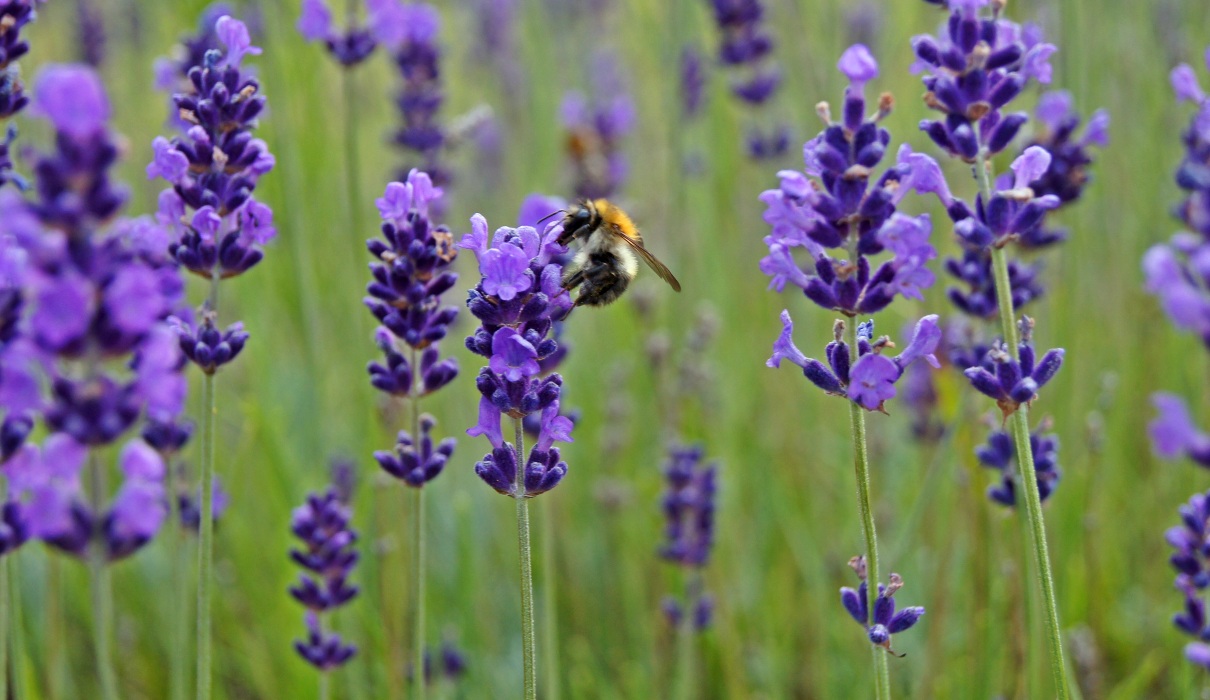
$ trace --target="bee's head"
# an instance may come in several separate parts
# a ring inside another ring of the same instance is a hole
[[[562,221],[563,231],[558,240],[558,244],[566,246],[581,231],[590,226],[593,217],[593,213],[589,206],[582,204],[571,205]]]

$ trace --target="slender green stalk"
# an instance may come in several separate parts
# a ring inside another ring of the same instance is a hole
[[[51,700],[60,700],[65,697],[68,679],[66,659],[64,612],[62,586],[62,571],[60,557],[50,556],[47,562],[47,608],[46,612],[48,635],[49,694]]]
[[[16,635],[11,628],[10,607],[10,568],[7,562],[13,557],[11,552],[0,568],[0,688],[6,697],[9,684],[9,678],[8,674],[9,664],[9,639]]]
[[[425,540],[423,532],[424,526],[424,487],[413,488],[415,493],[414,510],[414,521],[415,539],[413,580],[414,578],[415,616],[414,645],[413,698],[424,698],[426,691],[424,668],[425,620],[424,596],[425,592]]]
[[[417,700],[424,699],[426,692],[426,682],[424,670],[425,622],[425,574],[424,497],[424,489],[422,485],[415,488],[414,514],[413,531],[414,529],[413,570],[415,617],[412,682],[413,686],[413,698]],[[412,434],[413,446],[419,454],[421,440],[420,433],[418,354],[416,348],[411,348],[411,366],[416,376],[410,394],[412,412]]]
[[[557,572],[554,543],[556,530],[552,502],[544,500],[541,513],[543,578],[543,621],[545,680],[545,692],[543,697],[547,700],[558,700],[560,696],[559,669],[559,642],[557,630]]]
[[[1009,419],[1017,460],[1020,488],[1026,508],[1037,579],[1042,592],[1043,605],[1050,656],[1050,663],[1056,697],[1062,700],[1069,698],[1069,687],[1053,578],[1030,438],[1028,405],[1022,404]],[[1018,339],[1006,253],[1002,248],[993,247],[991,253],[999,313],[1004,341],[1013,359],[1019,360]],[[991,191],[991,175],[985,153],[981,148],[975,166],[979,186],[985,202],[990,201]]]
[[[695,616],[701,589],[700,571],[695,569],[684,572],[684,592],[681,618],[677,627],[677,668],[676,677],[677,681],[675,697],[678,700],[689,700],[695,696],[696,665],[695,652],[696,631],[695,626]]]
[[[521,418],[514,418],[515,442],[517,453],[517,466],[515,478],[515,496],[518,526],[518,536],[520,560],[521,615],[522,631],[524,679],[523,684],[523,697],[527,700],[537,700],[535,670],[536,664],[532,569],[532,562],[528,500],[525,496],[524,469],[525,458],[523,425]]]
[[[349,208],[349,223],[356,236],[364,237],[361,219],[360,162],[358,149],[356,121],[354,117],[356,108],[356,88],[352,68],[341,68],[341,79],[345,112],[343,122],[343,133],[346,171],[345,176],[346,192]],[[364,246],[358,247],[352,246],[359,256],[355,259],[360,262],[360,256],[364,251]]]
[[[9,569],[10,583],[11,613],[11,626],[12,634],[10,642],[10,652],[12,659],[12,700],[22,700],[29,696],[26,691],[24,670],[25,662],[25,645],[22,602],[21,579],[19,560],[19,552],[8,557],[7,565]]]
[[[875,609],[879,582],[879,561],[874,517],[872,511],[870,489],[870,479],[864,410],[855,402],[849,401],[850,414],[859,510],[866,547],[868,609],[871,615]],[[872,651],[874,657],[876,697],[880,700],[887,700],[891,697],[887,654],[879,647],[873,646]],[[846,341],[849,347],[851,364],[856,362],[858,349],[856,319],[851,319],[845,325]]]
[[[170,460],[165,460],[166,478],[165,482],[169,507],[166,538],[169,544],[170,587],[169,598],[170,607],[168,625],[170,629],[169,692],[171,700],[185,700],[187,690],[186,659],[187,634],[189,630],[185,587],[187,583],[185,568],[187,560],[181,553],[185,550],[176,470]]]
[[[197,700],[210,700],[212,691],[211,606],[213,570],[213,543],[214,531],[212,514],[215,461],[217,406],[215,399],[215,374],[203,374],[202,386],[201,442],[200,446],[201,482],[198,547],[199,559],[197,602]],[[215,273],[212,277],[205,312],[217,315],[219,277]]]
[[[112,588],[109,570],[107,566],[104,533],[99,529],[91,544],[89,552],[90,584],[94,622],[93,626],[95,659],[102,696],[106,700],[118,700],[116,676],[114,671],[110,646],[113,628]],[[90,492],[94,513],[103,513],[106,497],[106,482],[103,464],[94,448],[89,454]]]
[[[331,696],[330,685],[330,680],[331,672],[327,671],[320,671],[318,684],[319,682],[318,692],[319,700],[329,700]]]

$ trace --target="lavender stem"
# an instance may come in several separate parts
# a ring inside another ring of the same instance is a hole
[[[211,638],[211,591],[213,572],[213,524],[212,509],[215,460],[217,406],[215,399],[215,373],[204,373],[202,381],[202,403],[200,455],[201,469],[201,484],[199,526],[199,553],[197,631],[197,700],[210,700],[212,683],[211,672],[212,661]],[[216,270],[211,277],[210,288],[204,311],[214,315],[217,325],[217,311],[219,276]]]
[[[49,557],[47,564],[47,604],[48,652],[50,670],[49,677],[49,695],[52,700],[60,700],[66,697],[67,677],[66,659],[64,643],[64,629],[61,563],[59,557]]]
[[[102,529],[98,527],[94,533],[89,553],[90,585],[94,620],[94,651],[102,697],[106,700],[119,700],[110,647],[113,623],[111,578],[106,563],[106,546]],[[89,452],[90,493],[94,517],[100,517],[104,512],[106,496],[104,466],[94,449]]]
[[[9,684],[8,671],[10,650],[8,642],[10,638],[17,636],[11,628],[10,607],[10,568],[9,564],[15,552],[9,554],[5,561],[0,563],[0,688],[5,689],[6,695]],[[7,498],[6,494],[0,493],[0,499]],[[0,492],[7,490],[0,486]]]
[[[188,625],[187,621],[185,588],[187,579],[185,573],[186,558],[180,554],[185,548],[185,542],[182,536],[181,514],[176,471],[169,460],[165,462],[165,483],[168,500],[167,538],[170,549],[170,584],[171,608],[168,624],[171,629],[170,666],[170,696],[172,700],[186,700],[186,650]]]
[[[10,643],[10,652],[12,659],[12,699],[17,700],[22,700],[27,697],[23,672],[23,660],[25,660],[20,568],[18,558],[20,552],[11,554],[8,558],[7,565],[10,584],[9,592],[11,608],[10,628],[12,632]]]
[[[1062,700],[1069,698],[1069,688],[1051,566],[1031,444],[1027,403],[1022,403],[1009,419],[1016,453],[1020,488],[1024,495],[1038,581],[1042,591],[1050,656],[1050,662],[1056,697]],[[992,246],[991,251],[998,307],[1004,341],[1013,360],[1019,360],[1018,339],[1005,249]],[[984,148],[980,148],[975,165],[977,178],[984,203],[990,201],[991,193],[989,166]]]
[[[849,401],[858,502],[866,548],[867,580],[871,583],[868,587],[868,610],[875,611],[878,594],[879,565],[876,530],[871,504],[868,453],[864,411],[858,403]],[[875,688],[877,700],[887,700],[891,697],[889,679],[889,671],[886,652],[876,645],[872,647],[875,669]],[[854,318],[844,325],[850,356],[850,362],[855,364],[858,358],[857,322]]]
[[[413,661],[414,665],[413,678],[413,699],[422,700],[426,693],[424,666],[425,626],[425,607],[424,603],[425,585],[424,491],[423,485],[415,487],[414,516],[413,530],[415,539],[413,567],[415,618]],[[418,376],[409,392],[412,406],[412,435],[413,443],[419,454],[421,437],[418,387],[420,381]],[[418,373],[418,354],[416,348],[412,346],[410,359],[413,371]]]
[[[684,593],[682,611],[677,629],[677,691],[675,697],[679,700],[689,700],[694,697],[695,664],[694,641],[696,637],[695,622],[698,599],[701,589],[700,572],[696,568],[684,570]]]
[[[346,194],[349,204],[349,221],[354,231],[362,231],[360,183],[359,175],[360,163],[357,145],[357,133],[354,116],[354,111],[356,92],[352,67],[344,67],[341,72],[342,89],[345,108],[343,130],[346,176]],[[360,251],[355,263],[360,267]],[[353,6],[350,2],[349,14],[353,14]]]
[[[521,418],[514,418],[515,442],[517,453],[517,466],[515,478],[515,495],[518,525],[518,534],[520,561],[520,574],[524,683],[524,700],[537,700],[535,670],[536,662],[531,550],[528,500],[525,496],[525,463],[523,422]]]
[[[542,550],[544,594],[543,602],[544,612],[543,626],[545,642],[544,664],[546,665],[546,685],[544,697],[550,700],[559,700],[560,694],[558,669],[559,645],[558,646],[556,591],[557,583],[554,540],[556,528],[554,522],[553,506],[548,502],[544,502],[540,516],[542,523]]]

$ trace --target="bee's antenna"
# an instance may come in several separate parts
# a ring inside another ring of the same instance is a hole
[[[561,213],[567,213],[562,209],[554,211],[550,214],[539,219],[537,223],[541,223]]]

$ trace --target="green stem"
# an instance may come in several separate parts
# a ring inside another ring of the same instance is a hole
[[[542,538],[543,584],[544,591],[543,604],[544,609],[543,630],[546,652],[544,656],[546,685],[544,697],[548,700],[558,700],[560,696],[559,671],[559,642],[557,630],[557,572],[554,542],[556,530],[553,509],[550,501],[543,501],[541,516]]]
[[[20,567],[18,558],[19,554],[9,555],[7,564],[10,578],[11,622],[12,635],[10,643],[10,651],[12,659],[12,697],[16,700],[21,700],[28,696],[25,685],[25,676],[23,671],[25,663],[25,648]]]
[[[213,551],[214,525],[212,516],[215,461],[217,407],[215,397],[215,374],[207,373],[202,378],[202,403],[200,461],[201,465],[199,527],[199,559],[197,605],[197,700],[210,700],[212,691],[211,606],[213,567]],[[216,326],[219,277],[216,273],[211,279],[210,289],[204,313],[214,314]]]
[[[319,683],[318,694],[319,700],[329,700],[330,696],[330,679],[331,673],[328,671],[321,671],[319,674]]]
[[[46,614],[48,631],[49,685],[49,695],[52,700],[61,700],[66,697],[67,680],[68,676],[66,660],[62,584],[62,566],[59,556],[49,556],[47,563],[47,609]]]
[[[9,560],[13,559],[11,553],[0,566],[0,690],[6,698],[9,685],[9,638],[15,637],[15,633],[11,628],[10,607],[10,573]]]
[[[517,465],[515,479],[515,493],[520,561],[521,612],[524,680],[523,685],[523,697],[527,700],[536,700],[536,679],[535,672],[536,662],[533,593],[532,578],[532,562],[528,500],[525,496],[525,462],[523,426],[521,418],[514,418],[515,442],[517,453]]]
[[[1057,699],[1066,700],[1070,696],[1053,578],[1030,438],[1028,404],[1021,404],[1009,420],[1016,453],[1020,488],[1024,497],[1037,579],[1042,592],[1043,605],[1050,656],[1050,664]],[[992,247],[991,254],[999,313],[1004,341],[1012,358],[1019,360],[1018,339],[1006,254],[1003,248]],[[989,164],[985,152],[981,148],[975,165],[980,188],[984,201],[989,203],[991,195]]]
[[[696,569],[685,573],[684,592],[680,623],[677,627],[677,683],[675,697],[679,700],[689,700],[694,697],[696,675],[694,650],[696,637],[695,622],[696,609],[701,588],[699,573]]]
[[[424,525],[424,489],[422,485],[415,488],[414,517],[413,577],[414,586],[415,624],[413,643],[413,699],[422,700],[426,693],[426,682],[424,670],[425,622],[425,548]],[[420,380],[418,370],[418,354],[414,346],[411,350],[411,366],[416,375],[410,394],[412,406],[412,433],[413,447],[419,455],[421,441],[418,385]]]
[[[866,557],[868,609],[871,613],[875,610],[878,592],[879,572],[879,562],[875,524],[872,508],[865,416],[862,407],[853,401],[849,402],[858,502],[866,548]],[[880,700],[888,700],[891,696],[887,655],[883,649],[873,645],[876,697]],[[852,318],[845,325],[846,341],[849,347],[851,364],[856,362],[858,350],[857,333],[857,318]]]
[[[117,700],[119,696],[110,648],[113,624],[112,593],[110,574],[106,559],[106,546],[102,532],[99,527],[89,549],[90,584],[94,622],[94,643],[95,659],[102,696],[106,700]],[[94,449],[89,452],[90,487],[93,513],[98,515],[104,512],[106,497],[106,482],[103,464]]]
[[[356,122],[354,118],[356,102],[356,89],[352,68],[342,68],[341,78],[345,111],[343,123],[346,175],[346,195],[349,207],[349,222],[356,236],[362,236],[360,182],[359,174],[360,162],[357,144],[357,135]],[[358,254],[365,249],[363,245]]]
[[[169,506],[166,538],[169,544],[170,576],[170,588],[169,599],[170,607],[168,624],[170,628],[169,691],[171,700],[184,700],[186,696],[186,650],[188,629],[185,587],[186,583],[185,567],[188,560],[180,554],[185,550],[185,542],[182,533],[180,504],[176,470],[171,461],[171,454],[165,457],[166,478],[165,482]]]

